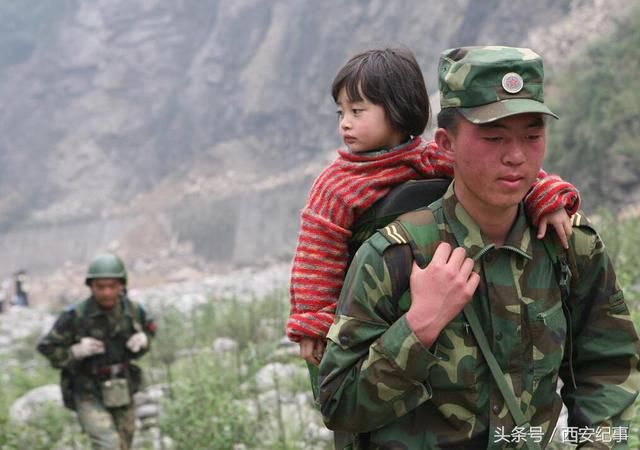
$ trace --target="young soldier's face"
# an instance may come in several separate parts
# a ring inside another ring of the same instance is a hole
[[[91,291],[99,306],[103,309],[112,309],[117,303],[123,287],[122,282],[118,279],[95,279],[91,281]]]
[[[543,116],[537,113],[529,113],[508,117],[488,124],[476,125],[464,119],[460,119],[457,133],[447,132],[448,149],[453,157],[456,187],[456,194],[465,207],[469,206],[499,213],[510,208],[515,208],[524,197],[534,181],[543,161],[546,143],[546,131]]]
[[[404,138],[403,134],[392,127],[382,106],[374,104],[362,96],[362,100],[356,101],[349,100],[346,89],[342,87],[336,103],[339,123],[339,133],[344,143],[353,153],[357,153],[382,148],[392,148],[402,143]]]

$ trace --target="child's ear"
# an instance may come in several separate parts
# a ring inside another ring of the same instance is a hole
[[[441,151],[447,153],[453,160],[454,155],[452,135],[451,135],[449,130],[442,128],[438,128],[435,133],[434,139],[440,150]]]

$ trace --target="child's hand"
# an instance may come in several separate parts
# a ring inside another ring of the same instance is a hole
[[[311,364],[318,366],[322,358],[326,344],[323,340],[309,337],[304,337],[299,341],[300,349],[300,353],[301,357]]]
[[[571,220],[564,208],[561,208],[553,212],[542,217],[538,229],[537,238],[541,239],[545,236],[547,228],[549,225],[553,226],[564,248],[568,250],[569,246],[568,241],[572,234]]]

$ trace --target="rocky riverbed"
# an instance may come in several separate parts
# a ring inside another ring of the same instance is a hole
[[[261,366],[253,368],[250,361],[237,357],[253,344],[236,336],[217,336],[205,345],[198,341],[193,348],[178,346],[171,350],[170,359],[178,378],[167,381],[162,364],[155,364],[167,357],[167,337],[161,334],[177,331],[161,328],[170,326],[166,314],[181,314],[183,318],[214,303],[216,311],[224,311],[230,304],[253,308],[265,298],[273,298],[286,311],[286,290],[289,265],[283,264],[263,269],[247,268],[228,273],[129,291],[133,298],[144,303],[161,325],[152,351],[143,361],[147,377],[147,387],[135,395],[136,409],[136,434],[134,449],[182,449],[163,429],[163,413],[171,404],[171,388],[186,381],[180,378],[180,365],[187,367],[195,357],[214,362],[224,370],[224,363],[242,376],[242,384],[237,387],[238,397],[235,401],[251,423],[255,447],[229,442],[229,448],[277,448],[284,434],[290,448],[323,450],[330,447],[332,435],[323,425],[308,388],[306,369],[297,356],[297,347],[287,341],[283,334],[282,321],[267,317],[256,317],[260,329],[259,340],[267,343],[268,354],[260,358]],[[53,408],[65,428],[64,438],[45,447],[63,450],[82,447],[83,438],[72,414],[64,410],[55,372],[34,349],[37,339],[53,325],[56,314],[43,309],[14,307],[0,314],[0,356],[2,362],[5,387],[14,384],[17,373],[39,384],[17,395],[13,392],[5,392],[5,397],[15,397],[7,406],[8,424],[16,429],[38,423]]]

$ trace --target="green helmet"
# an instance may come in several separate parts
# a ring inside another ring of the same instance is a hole
[[[91,280],[96,279],[113,278],[120,279],[125,286],[127,283],[127,275],[125,266],[120,258],[113,254],[106,253],[96,256],[90,264],[85,279],[85,284],[90,285]]]

